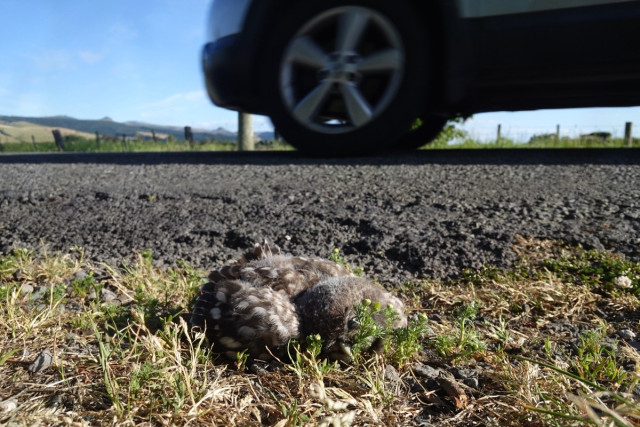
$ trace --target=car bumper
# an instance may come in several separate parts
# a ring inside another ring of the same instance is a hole
[[[250,56],[242,53],[247,51],[242,41],[241,33],[224,37],[213,42],[208,43],[204,46],[202,54],[202,63],[207,91],[212,101],[218,106],[230,109],[255,113],[261,113],[255,80],[255,73],[250,72],[253,68],[249,60]]]

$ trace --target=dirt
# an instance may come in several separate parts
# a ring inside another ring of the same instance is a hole
[[[511,245],[516,236],[539,239],[559,239],[589,248],[613,250],[640,261],[640,154],[635,150],[550,151],[522,150],[514,151],[425,152],[364,159],[310,160],[287,154],[184,153],[180,154],[0,156],[0,253],[5,253],[14,248],[37,248],[43,243],[53,250],[67,251],[74,246],[84,247],[87,259],[114,264],[140,250],[151,249],[158,265],[173,265],[180,258],[208,270],[232,259],[254,243],[268,238],[290,254],[328,256],[336,247],[351,265],[363,267],[366,275],[394,285],[419,277],[449,277],[458,275],[463,267],[478,268],[486,264],[509,267],[516,257]]]

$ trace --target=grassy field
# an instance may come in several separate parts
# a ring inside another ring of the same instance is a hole
[[[487,267],[479,271],[466,270],[459,279],[447,282],[419,279],[396,288],[410,310],[410,326],[398,331],[366,327],[376,303],[360,306],[362,340],[381,336],[385,345],[379,353],[357,353],[352,363],[339,365],[322,359],[318,353],[318,338],[290,345],[291,362],[251,366],[242,352],[232,362],[214,354],[200,333],[193,336],[181,316],[186,313],[206,274],[180,261],[171,269],[155,268],[151,252],[145,252],[116,266],[91,263],[79,248],[65,254],[17,249],[0,257],[0,423],[8,425],[271,425],[278,426],[415,425],[422,423],[451,426],[628,425],[640,424],[640,357],[634,335],[639,330],[640,265],[615,254],[591,251],[551,241],[533,241],[521,238],[513,246],[520,259],[511,270]],[[337,251],[329,256],[343,263]]]
[[[102,136],[98,142],[94,135],[61,128],[65,141],[64,151],[73,152],[145,152],[204,151],[232,151],[238,149],[235,142],[211,140],[192,144],[158,133],[158,141],[151,140],[151,133],[140,133],[137,137],[124,139]],[[439,138],[421,148],[428,150],[433,149],[483,149],[506,148],[522,149],[531,148],[625,148],[629,146],[622,138],[612,138],[605,140],[594,138],[570,138],[564,137],[557,141],[553,137],[539,138],[527,143],[518,142],[505,138],[492,142],[479,142],[465,137],[465,133],[457,129],[447,129]],[[57,152],[61,150],[54,144],[50,128],[29,123],[18,122],[7,124],[0,123],[0,152],[10,153],[25,152]],[[262,141],[256,144],[256,150],[294,150],[292,146],[282,141]],[[632,143],[633,147],[640,148],[640,139],[635,138]],[[33,136],[36,142],[31,141]]]
[[[16,122],[9,124],[0,122],[0,144],[8,146],[17,145],[23,145],[30,146],[30,149],[33,150],[33,139],[37,142],[50,142],[53,146],[53,139],[52,132],[53,128],[25,122]],[[59,128],[63,136],[73,135],[80,138],[88,139],[95,138],[92,134],[76,131],[71,129]],[[20,151],[26,151],[26,148],[22,150]]]

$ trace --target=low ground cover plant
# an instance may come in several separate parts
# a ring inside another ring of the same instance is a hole
[[[333,362],[321,358],[322,338],[313,335],[304,342],[290,342],[290,362],[253,365],[242,351],[234,361],[215,355],[202,334],[191,334],[184,317],[206,274],[181,261],[170,269],[157,267],[149,250],[116,266],[92,263],[78,247],[67,253],[19,249],[0,255],[0,421],[9,425],[59,424],[97,425],[102,424],[278,425],[452,425],[637,425],[640,421],[640,357],[638,353],[640,265],[614,253],[591,251],[557,242],[519,239],[513,244],[519,260],[511,269],[490,267],[465,271],[458,279],[447,281],[420,279],[394,287],[409,309],[409,326],[393,331],[394,310],[366,300],[357,309],[358,333],[352,362]],[[381,326],[371,318],[382,315],[387,321]],[[365,350],[376,340],[380,343],[373,351]]]

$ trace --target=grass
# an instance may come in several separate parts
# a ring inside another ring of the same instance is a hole
[[[103,138],[98,142],[87,134],[74,134],[69,132],[66,137],[65,152],[172,152],[195,151],[237,151],[237,143],[228,141],[200,141],[190,144],[186,141],[170,138],[165,141],[156,141],[141,138],[129,139],[125,141]],[[468,138],[456,143],[450,143],[450,137],[444,134],[432,142],[422,147],[422,149],[482,149],[511,148],[515,149],[542,148],[627,148],[626,142],[620,138],[614,138],[606,140],[579,138],[561,138],[558,142],[554,138],[536,139],[529,143],[518,143],[506,138],[502,138],[498,141],[483,143]],[[37,141],[47,141],[34,143],[24,138],[14,139],[7,144],[6,138],[0,138],[0,152],[11,153],[42,152],[59,152],[58,148],[51,139],[49,130],[42,138],[38,137]],[[288,151],[295,149],[285,141],[265,141],[257,143],[255,149],[259,151]],[[640,139],[634,138],[633,147],[640,148]]]
[[[517,142],[508,138],[502,138],[498,141],[484,142],[480,142],[469,138],[465,138],[455,144],[445,139],[438,139],[433,143],[423,146],[422,149],[515,149],[571,149],[594,148],[629,148],[627,142],[622,138],[612,138],[607,140],[603,140],[591,138],[574,138],[564,137],[557,140],[554,138],[548,138],[536,139],[529,142]],[[632,148],[640,148],[640,139],[635,137],[632,141]]]
[[[423,422],[446,425],[637,425],[640,421],[640,356],[635,348],[615,335],[621,329],[639,330],[640,265],[613,253],[590,251],[556,242],[519,239],[513,245],[519,261],[508,270],[488,266],[480,270],[467,270],[458,279],[447,282],[421,279],[397,287],[409,310],[409,327],[395,331],[389,327],[396,313],[367,300],[357,309],[358,341],[364,350],[374,340],[381,340],[376,352],[359,351],[355,344],[353,363],[332,363],[320,357],[321,337],[313,336],[290,346],[291,363],[276,363],[264,372],[248,367],[246,354],[239,353],[236,361],[226,361],[213,354],[202,334],[191,335],[183,318],[206,274],[181,261],[168,270],[155,267],[150,250],[117,266],[93,264],[78,247],[65,254],[17,249],[0,257],[0,409],[0,423],[11,425],[66,424],[278,425],[413,425]],[[27,366],[46,348],[53,354],[53,365],[38,374],[28,373]],[[420,375],[420,366],[436,368],[441,374],[431,379]],[[371,321],[382,314],[384,326]],[[110,292],[118,299],[100,298]],[[465,380],[476,377],[476,386]]]
[[[215,140],[198,142],[191,144],[185,141],[170,139],[163,142],[144,139],[123,140],[103,139],[98,143],[93,139],[69,137],[65,142],[65,152],[88,152],[92,153],[101,152],[172,152],[195,151],[233,151],[237,149],[237,144],[233,142]],[[58,148],[54,142],[36,142],[37,151],[32,142],[0,143],[0,152],[11,153],[42,152],[59,152]],[[292,150],[293,148],[285,143],[276,141],[272,142],[268,141],[262,144],[256,144],[256,150]]]

